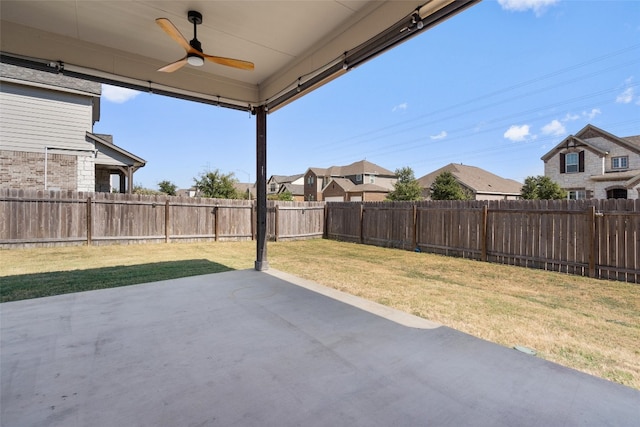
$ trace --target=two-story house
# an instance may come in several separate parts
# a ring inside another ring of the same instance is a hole
[[[567,192],[570,199],[596,199],[619,198],[636,199],[640,198],[640,135],[627,137],[618,137],[589,124],[575,135],[570,135],[543,156],[545,175],[557,183]]]
[[[130,192],[133,184],[133,173],[146,164],[144,160],[114,144],[111,135],[93,134],[93,126],[100,116],[101,84],[62,75],[0,63],[0,188],[111,192],[111,175],[120,176],[120,192]]]
[[[387,194],[392,191],[397,178],[394,172],[366,160],[362,160],[346,166],[333,166],[329,168],[309,168],[304,176],[304,200],[309,201],[380,201],[385,199]]]
[[[431,187],[438,176],[444,172],[448,172],[452,174],[455,179],[465,192],[474,200],[515,200],[520,198],[522,183],[511,179],[503,178],[478,167],[467,165],[452,163],[421,177],[417,180],[422,189],[422,195],[425,200],[431,200]]]

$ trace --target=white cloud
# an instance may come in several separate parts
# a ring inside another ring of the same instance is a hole
[[[634,98],[634,88],[632,87],[628,87],[620,94],[616,97],[616,103],[628,104],[632,102]]]
[[[551,122],[542,127],[542,133],[545,135],[549,135],[560,136],[565,134],[566,130],[564,126],[560,121],[556,120],[552,120]]]
[[[503,134],[504,138],[508,139],[515,142],[525,141],[531,137],[530,130],[530,125],[523,125],[519,126],[517,125],[513,125]]]
[[[533,10],[536,16],[541,16],[545,12],[547,8],[554,5],[560,1],[558,0],[498,0],[498,2],[504,10],[523,12],[521,11]]]
[[[448,134],[447,133],[447,132],[443,130],[439,133],[435,135],[431,135],[430,138],[433,140],[440,140],[446,138]]]
[[[591,120],[597,116],[597,115],[601,114],[601,110],[596,108],[595,108],[590,111],[584,111],[582,112],[582,116],[590,120]]]
[[[581,117],[577,114],[567,113],[565,117],[562,120],[563,122],[574,121],[579,119]]]
[[[400,111],[404,111],[407,110],[408,106],[408,103],[405,102],[395,106],[392,108],[392,112]]]
[[[119,87],[107,85],[102,85],[102,96],[107,100],[114,103],[123,103],[132,99],[136,97],[141,92],[130,89]]]

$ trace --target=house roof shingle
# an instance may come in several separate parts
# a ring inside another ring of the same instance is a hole
[[[18,80],[21,84],[32,85],[45,85],[49,87],[56,87],[63,90],[68,89],[78,91],[97,96],[101,96],[101,84],[96,82],[81,79],[58,74],[21,67],[5,63],[0,63],[0,76],[5,80]]]
[[[308,169],[318,176],[341,177],[360,175],[370,175],[395,177],[395,173],[387,169],[366,160],[361,160],[345,166],[332,166],[328,168],[323,168],[311,167]]]
[[[294,196],[304,196],[304,185],[296,185],[289,183],[283,183],[279,189],[279,193],[286,192],[284,191],[288,191]]]
[[[495,194],[510,194],[517,195],[521,193],[522,183],[514,180],[503,178],[478,167],[452,163],[417,179],[422,188],[430,188],[437,177],[444,172],[449,172],[463,185],[476,193]]]
[[[378,185],[369,183],[361,184],[354,184],[350,179],[344,178],[333,178],[326,187],[334,183],[341,187],[344,191],[348,193],[359,192],[364,192],[373,193],[377,192],[388,193],[389,189],[383,187]]]

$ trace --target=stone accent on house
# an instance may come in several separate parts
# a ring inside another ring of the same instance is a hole
[[[79,155],[77,158],[77,191],[90,192],[96,191],[95,162],[95,157],[92,153],[88,155]]]

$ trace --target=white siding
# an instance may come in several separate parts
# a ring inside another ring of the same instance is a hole
[[[45,147],[84,150],[93,149],[85,137],[86,132],[92,130],[92,97],[3,82],[0,88],[0,148],[7,150],[33,152],[43,152]]]

